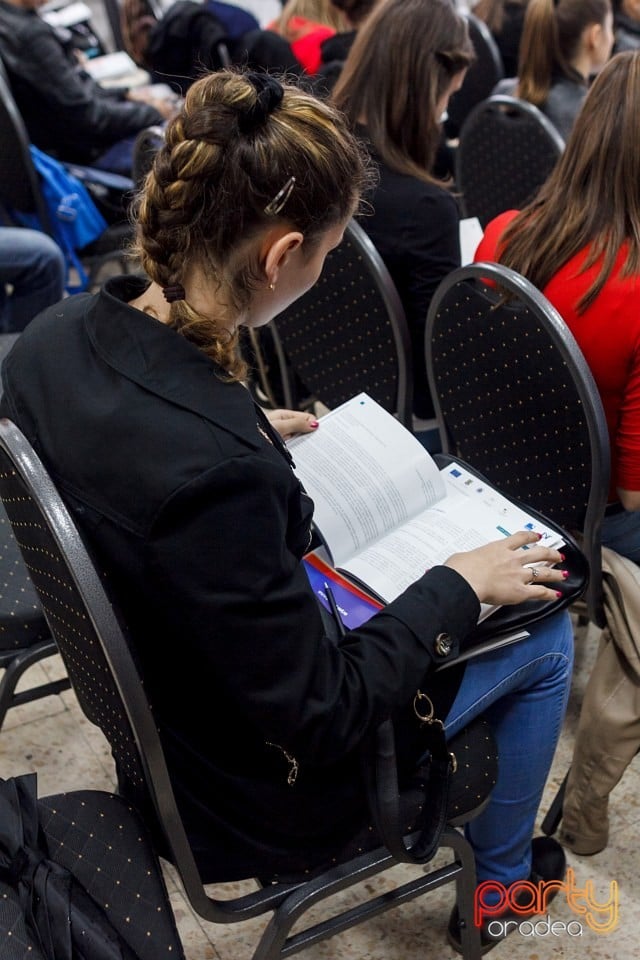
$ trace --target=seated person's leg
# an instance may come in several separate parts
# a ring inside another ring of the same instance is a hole
[[[4,298],[4,309],[0,314],[3,332],[21,332],[36,314],[62,298],[64,289],[65,267],[63,254],[57,244],[46,234],[25,228],[9,227],[0,229],[0,281],[3,285],[9,283],[13,289],[11,295]]]
[[[478,881],[495,880],[506,885],[529,876],[531,869],[531,844],[536,816],[563,722],[569,691],[573,660],[573,633],[568,613],[559,613],[529,628],[530,637],[472,660],[467,665],[462,683],[445,723],[445,730],[449,738],[480,713],[484,714],[491,724],[498,747],[499,766],[498,779],[486,809],[467,826],[467,834],[476,854]]]

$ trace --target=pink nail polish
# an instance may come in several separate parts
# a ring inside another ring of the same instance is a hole
[[[560,557],[561,561],[564,561],[565,559],[565,555],[561,553],[560,552]]]
[[[319,424],[318,420],[311,420],[309,424],[312,429],[318,428]]]
[[[558,591],[555,591],[556,595],[556,596],[558,599],[562,598],[563,595],[562,592]]]
[[[567,579],[569,576],[569,571],[563,569],[562,574],[563,579]]]

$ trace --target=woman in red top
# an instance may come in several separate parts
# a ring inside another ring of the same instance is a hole
[[[556,307],[572,331],[592,371],[604,405],[612,450],[612,480],[609,503],[603,526],[603,544],[640,563],[640,321],[640,116],[637,106],[640,101],[640,51],[615,55],[592,85],[560,161],[535,198],[519,213],[509,210],[490,223],[477,250],[475,260],[498,260],[527,277]]]

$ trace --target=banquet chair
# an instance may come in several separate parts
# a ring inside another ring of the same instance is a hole
[[[11,91],[5,69],[0,66],[0,170],[0,221],[8,225],[21,225],[15,214],[36,214],[44,232],[55,239],[54,230],[42,190],[42,185],[31,156],[29,136]],[[77,253],[87,274],[91,288],[97,283],[99,273],[106,264],[115,261],[121,272],[128,272],[129,264],[127,248],[132,236],[132,226],[125,221],[108,226],[98,238]],[[127,179],[95,170],[97,191],[106,190],[105,181],[121,184],[126,193]],[[88,189],[93,175],[91,168],[70,165],[70,170]]]
[[[409,335],[403,308],[395,286],[379,254],[363,229],[354,219],[346,227],[343,242],[327,256],[322,274],[312,289],[275,318],[269,326],[275,346],[283,392],[283,406],[297,408],[308,394],[331,410],[363,390],[411,430],[412,382]]]
[[[471,110],[484,99],[490,96],[495,86],[504,76],[504,68],[499,49],[493,36],[485,23],[471,13],[465,14],[476,58],[466,72],[461,88],[453,94],[449,101],[444,127],[445,133],[449,140],[454,140],[459,137],[463,125]]]
[[[534,105],[514,97],[494,95],[477,104],[466,119],[461,129],[455,160],[455,179],[465,217],[477,217],[483,229],[496,215],[510,209],[519,209],[531,199],[550,174],[564,148],[564,141],[549,119]]]
[[[4,722],[8,711],[13,707],[57,694],[71,686],[67,676],[41,680],[28,686],[24,676],[31,666],[57,654],[57,646],[49,629],[4,509],[0,504],[0,672],[0,730]],[[0,361],[2,361],[20,334],[0,334]],[[21,684],[21,689],[16,693],[17,684]]]
[[[413,839],[404,835],[400,813],[391,722],[385,720],[376,739],[375,763],[381,770],[371,816],[386,843],[300,881],[257,884],[257,890],[241,894],[204,888],[176,803],[156,721],[125,634],[82,539],[49,476],[30,444],[11,420],[0,420],[0,495],[19,538],[20,547],[67,666],[80,707],[89,720],[100,727],[109,741],[120,779],[124,778],[134,796],[127,797],[153,829],[157,852],[173,864],[186,898],[197,915],[214,923],[233,923],[264,915],[269,920],[253,954],[253,960],[281,959],[445,884],[455,883],[458,907],[463,920],[461,939],[464,960],[478,960],[481,954],[479,930],[472,921],[475,884],[475,862],[472,849],[457,826],[446,825],[439,839],[439,848],[452,848],[452,859],[427,871],[421,858],[416,866],[416,875],[377,895],[368,890],[366,881],[401,862],[414,863]],[[292,927],[312,905],[362,883],[359,896],[366,897],[306,926]],[[485,737],[481,750],[483,766],[488,751]]]
[[[185,960],[162,870],[144,823],[131,805],[117,795],[99,790],[79,790],[37,798],[37,774],[31,773],[0,782],[0,902],[0,956],[5,960],[65,960],[81,955],[73,947],[82,944],[82,956],[119,959],[125,956],[131,960]]]
[[[570,330],[554,307],[529,281],[511,269],[495,263],[477,263],[456,269],[441,281],[429,307],[425,336],[426,364],[443,451],[466,461],[507,495],[522,500],[579,538],[591,572],[584,598],[589,619],[600,627],[604,627],[600,534],[609,487],[610,464],[608,432],[601,400],[590,370]]]

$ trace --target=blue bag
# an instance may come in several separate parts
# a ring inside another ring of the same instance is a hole
[[[82,182],[76,177],[69,173],[62,163],[30,144],[33,162],[42,183],[42,191],[54,233],[54,238],[64,253],[67,269],[65,287],[69,293],[87,290],[89,279],[77,252],[97,239],[107,229],[107,223]],[[42,231],[43,227],[37,215],[15,212],[15,216],[23,225]],[[79,282],[73,282],[70,278],[71,269],[76,272]]]

